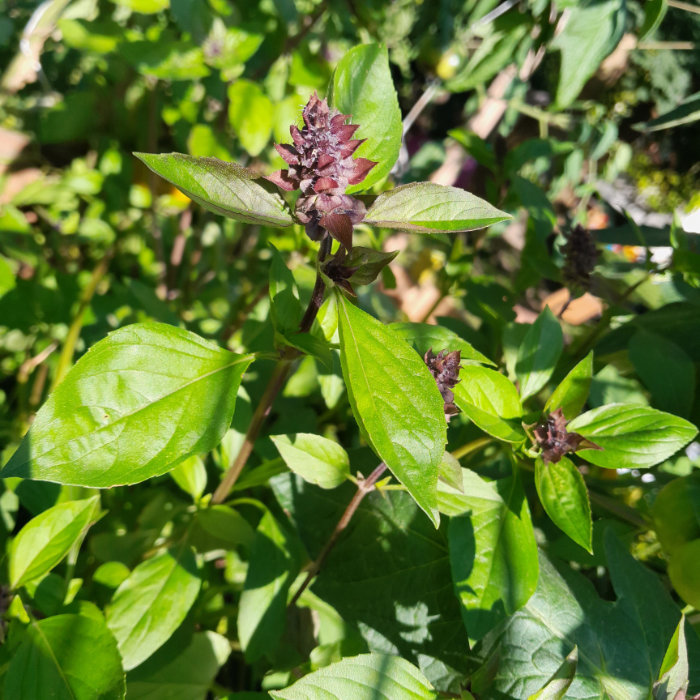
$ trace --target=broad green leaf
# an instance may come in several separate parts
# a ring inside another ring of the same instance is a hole
[[[585,84],[598,68],[603,59],[614,50],[623,34],[626,15],[624,0],[585,0],[575,4],[568,10],[569,16],[563,29],[551,43],[551,47],[561,51],[561,64],[555,102],[557,108],[562,109],[570,105],[576,98]]]
[[[577,432],[598,445],[602,450],[584,449],[577,451],[578,455],[595,465],[608,468],[647,468],[659,463],[671,456],[693,439],[698,432],[694,425],[679,417],[643,406],[619,404],[612,404],[591,410],[575,418],[566,429],[570,432]]]
[[[153,172],[169,181],[195,202],[215,213],[245,222],[275,227],[286,227],[294,223],[288,208],[279,194],[269,192],[254,181],[256,177],[251,171],[235,163],[229,163],[213,158],[198,158],[180,153],[160,154],[135,153]]]
[[[442,350],[460,350],[462,362],[474,362],[489,365],[495,364],[466,341],[461,338],[454,332],[442,326],[425,323],[411,322],[394,322],[388,327],[399,333],[409,342],[415,345],[420,353],[424,355],[431,348],[436,354]]]
[[[331,80],[329,100],[332,106],[340,112],[352,116],[351,123],[361,125],[353,137],[366,140],[355,153],[355,157],[363,157],[378,163],[360,184],[346,188],[348,193],[366,190],[387,176],[398,158],[402,136],[402,122],[400,109],[390,70],[387,48],[378,44],[363,44],[348,51],[338,63]]]
[[[170,473],[170,475],[178,486],[184,491],[192,497],[195,502],[199,500],[204,492],[207,482],[207,474],[205,465],[201,458],[197,455],[193,455],[178,464]]]
[[[107,623],[117,640],[125,669],[130,670],[148,658],[168,640],[184,619],[197,597],[201,583],[197,570],[194,555],[184,546],[179,550],[167,551],[143,562],[136,567],[116,591],[106,611]]]
[[[242,146],[246,149],[251,156],[257,156],[268,143],[272,134],[274,119],[274,108],[271,102],[257,83],[240,79],[231,84],[228,89],[229,107],[228,112],[230,121]]]
[[[689,604],[700,609],[700,538],[683,544],[674,550],[669,560],[668,571],[673,586],[679,595]]]
[[[462,189],[428,182],[420,182],[400,186],[379,195],[369,209],[363,223],[383,227],[422,233],[447,233],[479,229],[510,218],[508,214],[504,213],[478,197]]]
[[[645,123],[636,124],[634,128],[646,132],[652,132],[671,128],[695,122],[700,119],[700,94],[697,93],[688,97],[677,107]]]
[[[288,591],[301,567],[302,553],[296,539],[281,527],[268,510],[260,520],[252,545],[247,573],[238,611],[237,627],[239,640],[247,662],[252,663],[277,647],[285,627]]]
[[[381,493],[374,491],[364,498],[348,527],[332,549],[312,587],[312,591],[334,608],[344,621],[355,621],[370,651],[397,654],[416,663],[434,686],[456,692],[468,671],[467,656],[468,641],[460,613],[459,604],[452,589],[447,545],[446,528],[435,529],[408,493],[394,490]],[[284,473],[272,479],[271,483],[280,504],[291,515],[311,559],[318,556],[357,489],[348,482],[333,490],[324,490],[307,483],[294,474]]]
[[[337,443],[321,436],[307,433],[301,433],[293,435],[280,435],[271,437],[280,454],[289,468],[307,481],[323,488],[332,489],[344,482],[350,474],[350,467],[349,458],[346,451]]]
[[[400,657],[381,654],[361,654],[338,662],[309,674],[286,689],[270,692],[271,697],[280,700],[373,700],[395,700],[399,698],[409,700],[437,700],[438,695],[420,670]]]
[[[685,626],[686,622],[685,615],[682,615],[666,651],[659,673],[659,680],[653,685],[653,700],[675,700],[679,692],[685,693],[688,685],[689,667],[686,641],[685,636]]]
[[[678,345],[660,335],[641,329],[632,336],[629,345],[629,356],[639,377],[650,392],[656,408],[688,417],[694,402],[696,373],[694,363]]]
[[[519,348],[515,368],[520,385],[520,393],[523,401],[539,392],[545,385],[553,373],[563,348],[563,335],[559,322],[550,309],[546,307],[528,330]]]
[[[539,582],[534,594],[523,608],[485,638],[481,654],[486,659],[498,649],[498,672],[490,691],[510,697],[523,698],[537,692],[557,670],[568,651],[577,645],[579,659],[575,677],[565,697],[590,700],[605,697],[633,700],[648,700],[651,687],[657,678],[666,647],[680,616],[680,611],[657,576],[634,559],[609,529],[605,536],[605,549],[613,585],[618,598],[616,603],[600,599],[589,581],[567,567],[558,571],[541,553]],[[693,649],[697,649],[698,639],[693,633]]]
[[[580,546],[592,553],[592,518],[588,494],[583,477],[574,464],[566,457],[562,457],[559,462],[546,463],[538,456],[535,465],[535,484],[540,501],[547,514],[558,527]]]
[[[37,700],[45,698],[55,700],[120,700],[125,697],[125,684],[121,661],[115,640],[102,619],[78,615],[66,614],[31,622],[20,645],[13,654],[4,681],[4,697],[13,700]]]
[[[253,360],[253,355],[236,355],[190,332],[163,324],[150,322],[123,327],[96,344],[77,362],[38,413],[29,432],[0,475],[4,477],[12,476],[94,487],[106,487],[136,483],[167,472],[187,456],[206,452],[216,446],[231,423],[237,392],[243,373]]]
[[[551,413],[561,408],[565,418],[570,421],[579,414],[587,401],[592,380],[593,362],[593,353],[591,352],[573,368],[557,387],[546,402],[544,412]]]
[[[41,513],[28,522],[20,531],[12,542],[9,557],[9,584],[13,590],[48,572],[66,556],[74,543],[79,539],[95,517],[99,502],[99,495],[86,499],[61,503]]]
[[[652,514],[657,535],[660,542],[665,551],[670,554],[683,545],[695,539],[700,539],[700,473],[696,472],[686,477],[675,479],[664,486],[658,494],[652,506]]]
[[[527,502],[518,480],[513,478],[487,483],[472,472],[464,469],[464,491],[469,510],[465,514],[450,518],[448,530],[449,550],[453,584],[462,605],[462,615],[470,640],[479,640],[507,616],[513,614],[526,603],[535,590],[538,578],[537,547]]]
[[[446,425],[443,400],[434,379],[422,359],[401,337],[386,326],[339,296],[338,306],[342,372],[355,418],[371,446],[437,527],[439,520],[437,509],[437,490],[438,470],[446,442]]]
[[[460,372],[460,381],[454,389],[455,403],[479,428],[496,438],[507,442],[518,443],[524,441],[526,437],[521,425],[522,409],[519,395],[515,387],[505,376],[494,370],[475,365],[465,365]]]
[[[578,661],[578,650],[575,646],[573,651],[568,655],[543,688],[528,697],[528,700],[564,700],[566,697],[566,693],[572,682],[575,674]]]
[[[184,644],[177,634],[150,658],[137,668],[129,672],[127,679],[127,697],[131,700],[201,700],[205,697],[219,669],[226,661],[231,651],[230,642],[223,636],[211,631],[194,633]]]

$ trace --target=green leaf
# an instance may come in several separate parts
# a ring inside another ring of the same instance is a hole
[[[574,464],[567,457],[562,457],[559,462],[552,462],[545,464],[540,456],[535,461],[535,483],[538,495],[547,514],[558,527],[580,546],[592,553],[592,518],[588,494],[583,477]]]
[[[339,296],[338,306],[342,371],[354,416],[361,430],[374,450],[438,527],[439,519],[437,508],[437,490],[438,470],[446,442],[446,425],[443,400],[432,375],[419,355],[397,334],[383,324]]]
[[[614,50],[623,34],[626,15],[624,0],[587,0],[575,4],[568,9],[569,17],[561,33],[549,45],[561,51],[561,64],[555,102],[557,108],[562,109],[568,106],[574,101],[589,78],[593,75],[604,58]]]
[[[289,589],[301,567],[302,553],[296,540],[280,526],[268,510],[260,521],[252,546],[249,565],[239,606],[237,623],[239,640],[247,662],[251,663],[276,649],[285,627],[287,600]]]
[[[79,615],[65,614],[31,622],[20,645],[13,654],[5,679],[4,688],[4,697],[14,700],[37,700],[41,698],[56,700],[119,700],[125,697],[124,673],[115,640],[101,619]]]
[[[674,588],[681,597],[689,604],[697,608],[700,608],[700,538],[686,543],[676,548],[671,555],[668,566],[668,573]]]
[[[516,372],[520,385],[520,393],[523,401],[539,392],[545,385],[553,373],[563,348],[563,334],[559,322],[550,309],[546,307],[528,330],[519,348],[516,363]]]
[[[253,528],[242,515],[230,507],[223,505],[214,505],[197,511],[189,540],[196,550],[204,552],[220,549],[232,549],[240,545],[250,549],[255,535]]]
[[[464,470],[464,500],[470,510],[466,514],[450,518],[448,530],[450,561],[454,586],[462,605],[462,615],[470,640],[479,640],[507,616],[511,615],[523,606],[534,592],[537,585],[538,575],[537,547],[527,502],[518,480],[511,478],[488,483],[469,470]]]
[[[402,136],[402,120],[396,92],[393,84],[386,47],[376,44],[364,44],[353,48],[345,54],[338,63],[331,80],[329,100],[332,106],[340,112],[351,116],[353,124],[361,125],[353,137],[366,140],[355,153],[355,157],[363,157],[378,163],[361,183],[347,188],[348,193],[366,190],[387,176],[398,158]]]
[[[612,404],[591,410],[575,418],[566,429],[570,432],[577,432],[598,445],[602,450],[584,449],[577,451],[578,455],[595,465],[608,468],[647,468],[659,463],[671,456],[693,439],[698,432],[697,428],[689,422],[676,416],[643,406],[619,404]]]
[[[667,0],[647,0],[644,4],[644,21],[638,32],[638,36],[637,41],[639,42],[644,40],[654,33],[660,24],[664,17],[668,8]]]
[[[338,662],[309,674],[286,689],[270,692],[271,697],[280,700],[346,700],[351,697],[355,700],[395,700],[399,698],[417,700],[436,700],[438,696],[429,682],[417,668],[400,657],[381,654],[361,654]]]
[[[503,375],[496,371],[476,365],[465,365],[460,372],[460,381],[454,389],[455,403],[479,428],[496,438],[507,442],[518,443],[524,441],[526,437],[521,425],[522,409],[519,395],[514,385]]]
[[[512,218],[507,214],[499,210],[480,198],[462,189],[428,182],[421,182],[402,185],[379,195],[369,209],[363,223],[382,227],[422,233],[445,233],[476,230]]]
[[[501,693],[508,697],[526,697],[538,691],[559,667],[568,651],[577,645],[579,658],[576,675],[565,697],[589,699],[606,697],[630,700],[648,700],[651,687],[656,679],[666,647],[681,614],[657,576],[634,559],[609,528],[605,535],[606,556],[617,602],[600,599],[590,581],[568,568],[561,567],[561,574],[541,553],[539,581],[536,592],[522,609],[485,638],[481,653],[484,659],[499,650],[498,673],[490,690],[492,696]],[[693,633],[695,649],[699,641]]]
[[[292,334],[298,332],[303,312],[299,298],[299,291],[293,275],[277,250],[273,246],[269,277],[269,294],[271,305],[271,318],[276,330],[283,334]]]
[[[211,631],[194,633],[184,644],[177,634],[150,658],[137,668],[129,672],[127,679],[127,695],[130,700],[202,700],[206,695],[220,667],[226,662],[231,650],[230,642],[223,636]]]
[[[415,322],[394,322],[388,327],[400,334],[406,340],[416,346],[419,353],[423,356],[430,348],[436,353],[442,350],[460,350],[462,362],[474,362],[493,366],[495,363],[478,351],[469,343],[461,338],[454,332],[442,326]]]
[[[343,620],[356,623],[370,651],[397,654],[417,665],[435,686],[454,691],[468,674],[466,652],[468,642],[460,614],[459,604],[452,590],[447,545],[446,528],[435,529],[408,493],[394,490],[367,494],[357,510],[351,523],[332,549],[312,587],[313,592],[334,608]],[[357,489],[349,482],[333,490],[323,490],[307,483],[294,474],[284,473],[272,479],[271,483],[281,507],[290,514],[312,559],[318,556]]]
[[[61,503],[41,513],[31,520],[22,528],[13,541],[9,553],[9,584],[12,589],[16,589],[48,572],[66,556],[75,542],[79,539],[93,520],[99,505],[99,495],[86,499]]]
[[[640,378],[651,394],[655,407],[684,416],[689,416],[694,402],[696,373],[694,363],[680,347],[663,336],[641,329],[632,336],[629,345],[629,357]]]
[[[166,9],[170,6],[170,0],[114,0],[115,3],[122,6],[127,7],[135,12],[146,14],[153,14]]]
[[[558,669],[541,689],[528,697],[528,700],[565,700],[567,691],[572,683],[575,674],[578,661],[578,650],[576,646],[572,651],[564,660]]]
[[[293,220],[286,204],[278,194],[269,192],[254,181],[257,176],[249,170],[235,163],[228,163],[215,158],[198,158],[180,153],[160,154],[135,153],[134,155],[146,164],[153,172],[169,181],[191,199],[211,211],[240,221],[274,227],[286,227],[292,225]]]
[[[280,435],[271,437],[283,459],[289,468],[310,483],[316,484],[322,488],[332,489],[344,482],[350,474],[350,466],[348,454],[338,443],[318,435],[303,433],[293,435]]]
[[[545,404],[544,413],[552,413],[561,407],[565,418],[570,421],[579,414],[587,401],[592,380],[593,364],[593,352],[591,352],[573,368],[556,388]]]
[[[206,487],[207,481],[207,474],[205,464],[198,455],[194,455],[179,463],[170,473],[170,475],[178,486],[185,492],[191,496],[195,502],[199,501]]]
[[[229,86],[228,90],[229,106],[228,110],[229,118],[241,144],[251,156],[257,156],[269,142],[274,121],[274,107],[257,83],[246,80],[239,79]]]
[[[659,674],[659,680],[654,683],[653,692],[653,700],[675,700],[679,692],[685,694],[688,684],[689,668],[685,632],[686,617],[682,615],[664,656]]]
[[[697,93],[688,97],[677,107],[648,122],[634,125],[634,128],[646,132],[650,132],[657,131],[695,122],[700,119],[700,94]]]
[[[150,322],[123,327],[96,344],[77,362],[38,413],[29,432],[0,475],[4,477],[14,476],[94,487],[106,487],[136,483],[168,471],[186,457],[208,451],[218,444],[230,424],[242,375],[253,359],[253,355],[237,355],[221,348],[190,332],[163,324]],[[186,420],[187,430],[181,428]]]
[[[181,623],[197,597],[201,583],[197,570],[194,556],[190,550],[183,546],[179,551],[166,551],[139,564],[119,587],[106,611],[107,623],[117,640],[125,669],[130,670],[148,658],[168,640]]]
[[[658,494],[652,506],[652,513],[657,536],[664,550],[670,554],[686,543],[696,539],[700,539],[700,473],[696,472],[686,477],[675,479],[664,486]]]

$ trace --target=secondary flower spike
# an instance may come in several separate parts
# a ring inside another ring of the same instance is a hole
[[[566,427],[569,421],[565,419],[562,409],[558,408],[538,424],[533,430],[534,442],[541,450],[541,456],[545,463],[551,462],[556,463],[566,454],[581,449],[603,449],[578,433],[567,431]]]
[[[305,225],[306,231],[312,240],[321,240],[327,231],[349,251],[352,247],[352,236],[353,226],[364,218],[366,210],[362,202],[345,193],[346,187],[362,182],[368,173],[377,163],[364,158],[352,158],[354,153],[365,140],[352,138],[359,125],[344,123],[351,117],[330,109],[325,99],[320,99],[314,92],[303,111],[304,126],[301,130],[295,125],[291,125],[289,130],[294,144],[275,144],[275,148],[288,165],[288,169],[278,170],[266,178],[286,191],[301,190],[302,196],[297,200],[295,212],[299,221]]]
[[[454,403],[454,394],[452,390],[459,381],[459,372],[461,368],[461,352],[444,350],[435,355],[431,348],[424,354],[424,362],[425,362],[436,381],[444,402],[444,410],[446,418],[449,421],[451,417],[459,412],[458,408]]]

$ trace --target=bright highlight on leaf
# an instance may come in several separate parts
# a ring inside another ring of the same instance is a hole
[[[253,355],[238,355],[222,349],[192,333],[163,324],[144,322],[119,329],[97,344],[77,362],[38,413],[29,433],[1,473],[2,477],[12,476],[94,487],[106,487],[135,483],[165,473],[188,456],[205,452],[217,445],[230,424],[242,375],[253,360]]]

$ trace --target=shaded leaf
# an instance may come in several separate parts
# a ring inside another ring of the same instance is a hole
[[[546,307],[543,311],[529,328],[519,348],[515,368],[520,384],[520,393],[523,401],[539,392],[551,377],[563,349],[563,335],[559,322],[550,309]]]
[[[556,388],[545,404],[544,413],[552,413],[560,407],[565,418],[570,421],[581,412],[587,400],[592,380],[593,362],[593,353],[591,352],[573,368]]]
[[[58,700],[120,700],[125,697],[124,673],[115,640],[101,619],[71,614],[54,616],[43,620],[31,622],[20,645],[14,653],[5,677],[4,696],[16,700],[37,700],[42,697]]]

